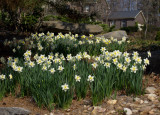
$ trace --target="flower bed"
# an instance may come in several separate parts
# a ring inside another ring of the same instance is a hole
[[[108,39],[106,39],[102,37],[95,37],[92,34],[88,37],[84,35],[80,36],[77,34],[73,35],[71,34],[67,34],[63,35],[62,33],[57,34],[59,35],[54,35],[54,33],[50,33],[48,32],[46,36],[44,33],[36,34],[32,34],[32,36],[23,40],[18,40],[15,38],[11,41],[5,40],[4,45],[9,46],[10,46],[14,53],[14,56],[19,57],[21,57],[27,49],[28,50],[32,50],[33,55],[34,53],[43,54],[49,55],[50,52],[56,53],[57,52],[61,54],[61,53],[65,56],[68,54],[76,55],[77,53],[82,52],[86,52],[90,55],[99,55],[100,53],[100,48],[105,46],[108,51],[112,51],[117,50],[124,51],[127,44],[125,36],[121,41],[117,41],[117,39],[112,39],[114,38]]]
[[[72,99],[76,97],[78,100],[86,97],[88,93],[92,100],[93,105],[96,105],[102,102],[106,97],[110,97],[113,91],[124,90],[129,94],[132,93],[137,95],[142,93],[142,80],[143,72],[145,68],[149,63],[149,58],[142,59],[137,52],[133,52],[133,55],[126,52],[122,52],[118,50],[108,51],[108,47],[100,47],[100,55],[89,55],[90,52],[80,52],[76,54],[66,54],[66,55],[58,53],[47,53],[51,50],[45,50],[41,53],[33,48],[35,52],[28,50],[24,53],[22,58],[9,57],[6,63],[5,67],[0,75],[0,95],[2,98],[5,94],[10,93],[15,94],[17,87],[21,88],[20,89],[20,96],[32,96],[38,106],[42,107],[43,106],[47,107],[48,109],[52,109],[56,106],[64,108],[70,106]],[[152,55],[148,52],[148,57]]]

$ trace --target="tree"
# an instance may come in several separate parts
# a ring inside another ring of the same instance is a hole
[[[33,14],[35,9],[35,8],[39,7],[43,6],[41,5],[46,1],[42,0],[0,0],[0,9],[2,13],[2,21],[5,20],[6,16],[9,20],[9,22],[10,26],[14,27],[12,28],[18,30],[21,22],[21,18],[23,14],[25,16],[27,14]],[[4,14],[8,13],[7,14],[7,15]]]

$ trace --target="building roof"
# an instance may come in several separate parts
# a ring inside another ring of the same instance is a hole
[[[110,13],[109,18],[110,20],[119,19],[130,19],[134,18],[132,19],[136,18],[136,16],[142,11],[136,10],[134,11],[120,11],[112,12]]]

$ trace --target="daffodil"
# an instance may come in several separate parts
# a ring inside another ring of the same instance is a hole
[[[127,67],[125,66],[122,67],[123,72],[126,72]]]
[[[76,64],[74,64],[73,67],[74,70],[76,70]]]
[[[87,81],[92,82],[94,81],[94,76],[89,75]]]
[[[98,65],[95,61],[92,65],[95,69],[96,69],[96,68]]]
[[[113,58],[115,59],[112,59],[114,64],[117,64],[118,63],[117,58]]]
[[[60,72],[63,71],[64,67],[60,66],[59,65],[58,69]]]
[[[118,63],[117,66],[119,69],[122,69],[123,65],[120,63]]]
[[[5,75],[1,74],[3,75],[0,75],[0,79],[3,80],[5,79]]]
[[[125,62],[129,64],[131,61],[130,57],[125,57]]]
[[[129,69],[131,69],[131,72],[136,73],[137,69],[138,70],[136,66],[133,66]]]
[[[105,52],[106,50],[106,48],[105,47],[101,47],[101,52]]]
[[[144,58],[144,63],[145,65],[149,65],[149,61],[147,57],[145,60]]]
[[[81,78],[80,76],[76,75],[75,74],[75,78],[76,82],[80,82]]]
[[[149,58],[150,56],[151,58],[151,52],[149,51],[147,53]]]
[[[107,68],[110,68],[111,63],[107,62],[103,65]]]
[[[29,67],[34,67],[35,65],[35,63],[31,61],[29,63]]]
[[[45,71],[47,70],[47,66],[43,65],[42,70]]]
[[[23,67],[17,66],[16,71],[21,72],[22,72]]]
[[[69,90],[69,88],[68,84],[65,83],[65,84],[61,86],[63,91],[67,92],[65,91]]]
[[[49,71],[53,74],[55,73],[55,69],[53,68],[52,67]]]
[[[12,74],[9,74],[9,79],[12,79],[13,78]]]

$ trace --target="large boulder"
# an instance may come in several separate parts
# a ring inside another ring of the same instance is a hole
[[[18,107],[0,107],[0,115],[28,115],[32,113],[28,110]]]
[[[69,23],[58,21],[43,21],[40,27],[40,32],[48,32],[46,31],[55,32],[53,33],[58,32],[66,33],[70,32],[80,34],[86,34],[84,35],[91,34],[100,34],[103,30],[103,28],[102,27],[98,25],[84,24],[79,24]]]
[[[121,40],[123,36],[124,38],[124,35],[127,39],[128,37],[128,36],[126,32],[127,31],[119,30],[117,31],[110,32],[105,34],[99,35],[97,36],[104,36],[105,38],[109,38],[114,37],[112,38],[117,38],[117,40]]]

